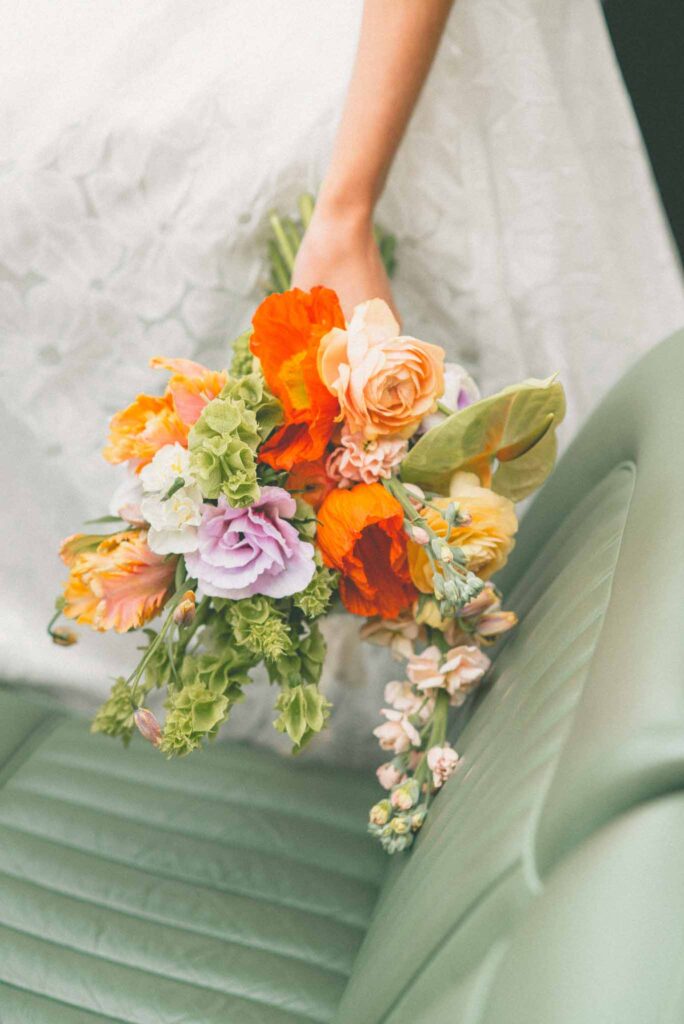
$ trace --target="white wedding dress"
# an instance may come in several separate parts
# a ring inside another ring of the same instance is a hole
[[[92,706],[105,695],[111,677],[134,662],[136,637],[86,635],[71,649],[52,647],[43,629],[64,572],[56,556],[58,541],[104,510],[118,475],[99,456],[110,415],[139,392],[164,383],[145,366],[153,354],[189,356],[218,367],[228,361],[227,341],[244,329],[261,294],[263,245],[269,208],[289,209],[302,189],[315,189],[322,175],[351,66],[361,6],[352,0],[194,0],[96,0],[35,0],[29,5],[0,0],[0,320],[2,392],[0,423],[2,570],[0,597],[1,676],[58,688],[63,697]],[[382,201],[379,217],[398,237],[397,299],[410,332],[443,345],[476,376],[484,394],[524,376],[559,372],[570,397],[565,443],[594,403],[638,355],[684,322],[683,283],[635,123],[596,0],[457,0],[437,59]],[[319,744],[325,756],[365,757],[388,665],[383,652],[362,653],[348,641],[357,624],[336,628],[325,684],[338,704],[333,728]],[[249,702],[235,711],[234,731],[269,741],[272,694],[254,688]]]

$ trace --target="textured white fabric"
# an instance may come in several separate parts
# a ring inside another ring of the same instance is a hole
[[[6,499],[0,509],[3,543],[0,601],[0,672],[98,700],[112,675],[133,661],[135,638],[85,636],[75,649],[51,647],[42,629],[63,572],[55,556],[58,539],[104,511],[118,475],[99,456],[109,416],[138,392],[162,384],[145,365],[152,354],[191,356],[216,366],[227,363],[226,341],[244,328],[260,296],[261,256],[269,207],[287,208],[303,188],[315,188],[323,172],[353,55],[361,5],[351,0],[137,0],[35,0],[30,5],[1,0],[0,91],[0,316],[2,390],[0,454]],[[395,290],[407,327],[466,364],[486,393],[523,376],[560,372],[570,397],[567,439],[601,394],[639,354],[684,321],[680,274],[597,0],[458,0],[434,68],[382,202],[380,217],[398,236],[400,266]],[[381,657],[349,653],[354,622],[331,630],[346,659],[333,653],[327,675],[339,705],[336,728],[321,747],[345,749],[359,728],[360,706],[378,707],[378,686],[391,670]],[[255,698],[235,721],[270,736],[270,712]],[[369,690],[340,691],[340,674],[353,681],[365,675],[370,663],[375,682]]]

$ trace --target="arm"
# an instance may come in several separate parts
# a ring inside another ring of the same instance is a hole
[[[294,267],[293,284],[305,289],[322,283],[337,290],[346,314],[359,302],[372,297],[382,297],[392,304],[391,289],[373,238],[372,221],[374,207],[381,194],[394,157],[434,57],[453,0],[366,0],[358,49],[351,80],[329,167],[321,188],[315,210]]]

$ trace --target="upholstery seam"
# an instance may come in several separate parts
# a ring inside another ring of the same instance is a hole
[[[90,804],[49,794],[38,793],[30,788],[16,782],[7,792],[30,794],[36,799],[80,809],[95,816],[101,815],[116,822],[123,822],[168,835],[180,837],[209,846],[213,844],[229,851],[241,851],[247,854],[260,855],[268,859],[287,862],[321,872],[326,876],[338,877],[365,888],[377,891],[380,885],[374,882],[365,881],[338,869],[328,869],[279,851],[274,854],[269,854],[268,850],[250,846],[238,846],[226,840],[212,838],[157,824],[151,824],[121,813],[94,807]]]
[[[4,986],[30,996],[35,996],[66,1007],[76,1009],[91,1016],[95,1016],[118,1024],[137,1024],[129,1018],[115,1017],[102,1012],[94,1010],[49,994],[26,988],[14,982],[9,982],[3,979],[0,982],[0,986]]]
[[[330,1017],[314,1017],[305,1012],[291,1011],[281,1005],[253,996],[239,994],[221,989],[211,985],[194,982],[169,974],[92,952],[86,951],[61,940],[51,939],[45,937],[0,921],[0,927],[35,940],[81,956],[88,957],[97,962],[109,964],[177,984],[186,986],[205,992],[242,1000],[251,1003],[262,1006],[267,1006],[277,1010],[299,1016],[304,1020],[311,1021],[315,1024],[328,1024]]]
[[[20,743],[0,766],[0,789],[4,788],[6,784],[16,773],[34,752],[45,738],[56,728],[58,724],[66,719],[65,715],[58,713],[49,713],[40,719],[24,737]]]
[[[222,795],[213,794],[209,799],[214,800],[219,803],[242,808],[257,807],[264,810],[287,814],[287,816],[320,825],[343,832],[355,837],[360,841],[367,834],[363,829],[328,821],[324,818],[307,814],[303,811],[290,811],[282,812],[279,807],[269,803],[255,805],[252,801],[229,799]],[[40,760],[59,764],[88,774],[93,773],[101,775],[107,778],[127,783],[136,784],[135,774],[122,774],[115,772],[105,772],[92,765],[84,767],[79,764],[52,756],[49,749],[41,752]],[[192,797],[196,795],[192,789],[179,786],[170,785],[156,780],[154,784],[147,782],[150,787],[169,792],[175,795]]]
[[[26,876],[9,871],[0,865],[0,876],[52,893],[56,893],[63,898],[72,900],[85,906],[117,913],[136,921],[158,924],[172,930],[219,941],[228,944],[269,954],[300,963],[343,978],[348,978],[350,973],[309,960],[291,953],[284,953],[277,949],[237,939],[231,939],[206,930],[172,923],[161,917],[121,908],[110,902],[105,902],[76,895],[52,884],[44,884]]]
[[[180,882],[211,891],[225,892],[240,896],[275,907],[283,907],[300,911],[325,920],[331,920],[365,935],[369,925],[355,924],[323,911],[317,910],[290,902],[284,902],[271,897],[239,890],[235,888],[217,884],[211,885],[164,871],[142,869],[133,861],[86,849],[61,840],[56,840],[52,837],[0,820],[0,827],[64,849],[92,857],[97,860],[133,868],[154,878],[164,878],[171,881]]]

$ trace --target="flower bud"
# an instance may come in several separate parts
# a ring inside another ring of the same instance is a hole
[[[391,805],[389,800],[386,799],[379,802],[372,807],[369,814],[369,820],[372,825],[382,826],[386,825],[390,818],[392,813]]]
[[[194,591],[188,590],[184,594],[181,600],[173,612],[173,621],[178,625],[183,627],[188,625],[194,620],[196,609],[196,597]]]
[[[392,793],[390,799],[393,808],[403,811],[410,810],[418,802],[420,791],[418,783],[413,778],[395,788]]]
[[[388,790],[402,781],[404,773],[397,768],[394,763],[390,761],[383,764],[376,770],[376,775],[381,785]]]
[[[392,819],[391,826],[392,831],[397,835],[405,835],[410,832],[410,822],[408,818],[402,815],[403,816],[398,816]]]
[[[149,710],[145,708],[138,708],[134,713],[134,719],[136,726],[143,737],[155,746],[158,746],[161,740],[161,728],[154,714]]]
[[[71,630],[59,627],[61,628],[52,629],[50,633],[53,643],[54,643],[60,646],[70,646],[77,643],[77,638],[75,633]]]
[[[411,539],[416,543],[422,546],[426,546],[430,540],[429,535],[423,527],[411,524],[408,531]]]

